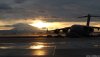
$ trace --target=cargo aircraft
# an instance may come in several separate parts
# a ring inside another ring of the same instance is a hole
[[[100,28],[100,27],[98,27],[90,26],[90,23],[91,17],[100,17],[100,16],[93,16],[89,14],[86,16],[82,16],[77,18],[87,18],[87,22],[86,25],[73,25],[70,27],[60,28],[62,29],[56,29],[54,31],[53,29],[54,33],[58,34],[62,31],[65,35],[66,33],[66,36],[71,37],[86,37],[93,36],[91,34],[93,33],[96,28],[99,32]]]

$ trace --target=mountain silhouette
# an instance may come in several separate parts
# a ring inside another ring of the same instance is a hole
[[[32,34],[42,32],[44,32],[38,28],[25,23],[18,23],[11,26],[15,27],[11,30],[2,30],[1,29],[0,34]]]

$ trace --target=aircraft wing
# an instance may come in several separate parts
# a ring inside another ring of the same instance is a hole
[[[91,16],[94,17],[100,17],[100,16]]]
[[[100,30],[100,27],[92,27],[92,28]]]
[[[57,34],[58,33],[62,30],[63,32],[67,32],[71,27],[64,27],[66,28],[62,28],[53,30],[52,31]]]
[[[61,30],[66,29],[70,29],[72,27],[64,27],[66,28],[61,28]]]
[[[77,17],[80,18],[89,17],[87,16],[80,16],[82,17]]]

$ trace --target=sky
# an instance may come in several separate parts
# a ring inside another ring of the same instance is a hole
[[[71,24],[72,24],[76,22],[85,22],[86,20],[86,18],[78,18],[76,17],[84,16],[88,14],[100,16],[100,0],[0,0],[0,25],[13,24],[22,22],[23,23],[32,23],[32,21],[40,19],[45,21],[48,22],[54,22],[52,23],[60,22],[58,23],[63,25],[61,26],[65,26]],[[100,22],[100,18],[92,18],[93,24],[94,25],[98,25],[99,27]],[[70,23],[68,24],[68,22],[72,22]]]

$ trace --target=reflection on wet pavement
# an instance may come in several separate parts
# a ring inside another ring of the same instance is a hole
[[[11,54],[15,55],[19,55],[23,54],[24,55],[28,55],[41,56],[50,55],[54,55],[55,51],[56,46],[55,48],[55,46],[50,46],[46,44],[48,43],[38,42],[34,43],[36,42],[32,43],[0,43],[0,55],[5,55],[9,54],[7,55]],[[4,51],[6,52],[1,52]],[[50,43],[49,42],[49,44],[50,44]]]
[[[7,42],[3,43],[0,43],[0,56],[3,55],[3,56],[7,55],[5,56],[9,55],[13,56],[14,54],[14,56],[19,55],[30,55],[39,56],[43,56],[47,55],[54,56],[56,51],[54,50],[61,49],[79,49],[84,48],[82,49],[87,48],[100,48],[100,42],[99,44],[100,41],[95,39],[66,39],[65,41],[65,39],[62,41],[58,41],[54,40],[56,41],[53,41],[49,42],[51,41],[45,42],[46,41],[42,42],[43,41],[38,42],[40,41],[36,42],[35,41],[28,43],[25,42],[21,43],[17,42],[19,43],[12,43],[14,42],[10,43],[5,43]]]
[[[84,41],[75,41],[71,42],[67,41],[69,42],[39,42],[25,43],[0,43],[0,49],[41,49],[45,48],[56,47],[56,49],[62,49],[75,48],[100,48],[100,43],[93,41],[86,41],[88,42]]]
[[[37,55],[42,56],[47,54],[48,53],[44,50],[35,50],[37,51],[32,51],[32,55]]]

